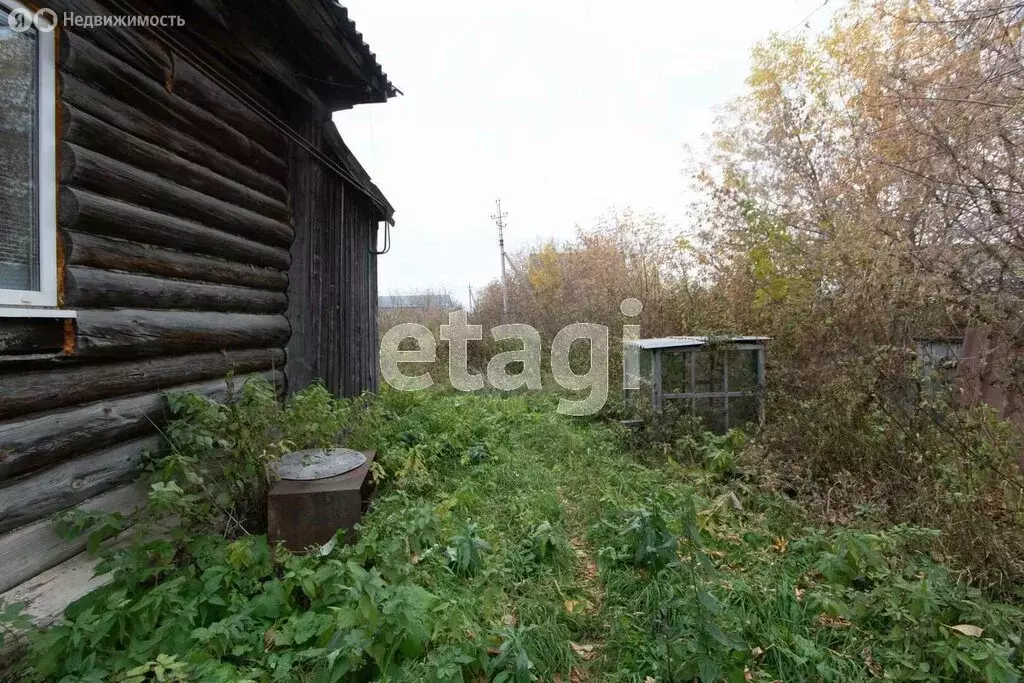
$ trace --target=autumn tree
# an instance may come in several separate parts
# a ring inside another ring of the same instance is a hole
[[[987,325],[999,329],[1009,344],[1020,344],[1021,310],[1022,81],[1024,77],[1021,32],[1024,4],[982,0],[885,0],[851,3],[822,35],[777,35],[755,49],[747,93],[724,111],[696,179],[702,200],[694,209],[700,283],[683,315],[691,327],[767,333],[774,338],[769,352],[770,421],[757,462],[819,501],[828,514],[864,501],[880,505],[895,519],[944,526],[943,545],[980,576],[997,583],[1024,576],[1024,521],[1021,516],[1022,487],[1014,435],[993,427],[977,428],[976,415],[937,407],[932,397],[919,393],[913,338],[959,334],[966,326]]]
[[[615,337],[624,320],[619,307],[624,298],[639,298],[645,307],[640,317],[646,334],[671,334],[678,318],[672,287],[683,274],[676,236],[659,216],[626,209],[603,216],[592,228],[577,230],[576,239],[564,242],[546,241],[515,255],[509,275],[509,297],[510,319],[535,325],[548,341],[565,325],[575,322],[590,322],[607,325]],[[480,295],[477,313],[482,320],[493,321],[500,319],[500,291],[496,284]]]

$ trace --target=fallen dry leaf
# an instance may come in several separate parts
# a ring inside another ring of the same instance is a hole
[[[593,659],[595,655],[593,644],[579,644],[570,641],[570,644],[575,653],[582,659],[586,661],[589,661]]]
[[[818,624],[825,627],[832,628],[847,628],[853,625],[849,620],[838,616],[833,617],[825,613],[818,614]]]
[[[576,607],[580,602],[576,600],[565,600],[564,604],[566,612],[573,613]]]
[[[788,540],[782,537],[779,537],[774,540],[773,547],[779,552],[785,552],[788,546]]]
[[[752,681],[753,679],[753,675],[748,668],[745,667],[744,672],[744,680],[747,681]]]
[[[650,676],[645,676],[644,681],[643,683],[656,683],[656,679]]]
[[[802,601],[805,590],[794,586],[794,591],[795,597],[798,602]]]
[[[979,637],[983,634],[983,629],[977,626],[969,624],[958,624],[960,625],[951,626],[950,629],[970,637]]]
[[[862,655],[864,662],[872,676],[877,678],[881,678],[884,676],[884,672],[881,666],[874,658],[869,648],[865,647],[862,651]]]
[[[758,647],[754,647],[751,651],[751,655],[756,658],[761,656],[764,652],[762,648]]]

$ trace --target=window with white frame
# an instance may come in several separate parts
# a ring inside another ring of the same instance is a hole
[[[53,28],[44,23],[41,31],[34,12],[16,0],[0,0],[0,153],[0,306],[31,306],[52,307],[57,305],[56,208],[55,53]]]

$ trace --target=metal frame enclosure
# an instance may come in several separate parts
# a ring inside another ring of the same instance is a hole
[[[756,397],[758,404],[757,410],[759,422],[763,422],[765,410],[765,346],[763,342],[752,342],[733,343],[726,341],[717,345],[715,350],[720,349],[724,351],[752,351],[756,353],[756,389],[729,390],[729,366],[727,353],[722,354],[722,391],[696,392],[696,362],[698,353],[714,353],[709,344],[681,344],[677,347],[664,346],[643,350],[651,354],[651,387],[652,411],[657,414],[663,411],[665,400],[682,400],[689,399],[691,411],[695,411],[698,399],[723,399],[724,421],[726,431],[730,428],[729,398]],[[663,393],[663,355],[664,351],[689,353],[689,361],[687,391],[682,393]]]

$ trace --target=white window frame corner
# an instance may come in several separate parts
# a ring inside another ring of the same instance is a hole
[[[36,228],[39,242],[39,291],[0,289],[0,306],[43,308],[56,308],[58,303],[57,240],[57,193],[56,66],[56,38],[57,26],[51,31],[36,31],[38,51],[36,67],[38,87],[37,138],[38,172],[37,176],[38,216]],[[18,0],[0,0],[0,4],[9,10],[20,9],[33,11]]]

